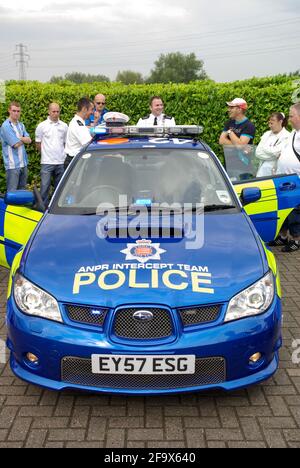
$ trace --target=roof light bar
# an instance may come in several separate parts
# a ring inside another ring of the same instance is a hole
[[[158,137],[169,136],[195,136],[200,135],[203,131],[203,127],[195,125],[188,126],[187,124],[182,126],[164,127],[155,126],[147,127],[128,126],[112,127],[99,126],[90,129],[91,135],[96,136],[117,135],[140,136],[154,136]]]

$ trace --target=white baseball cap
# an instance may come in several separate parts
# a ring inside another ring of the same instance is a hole
[[[230,107],[240,107],[242,109],[246,110],[248,108],[248,104],[247,103],[244,99],[240,98],[235,98],[233,101],[229,102],[227,102],[227,105]]]

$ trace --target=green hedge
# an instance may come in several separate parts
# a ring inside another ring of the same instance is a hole
[[[222,84],[215,83],[211,81],[192,83],[188,85],[181,84],[160,85],[123,85],[119,83],[100,83],[77,85],[69,83],[55,84],[45,84],[37,82],[14,82],[7,85],[6,92],[6,104],[0,104],[0,125],[7,117],[7,106],[10,101],[17,100],[21,102],[22,108],[22,119],[33,140],[36,126],[47,117],[48,103],[55,101],[61,104],[62,112],[61,119],[68,123],[72,118],[76,110],[76,103],[83,95],[92,97],[100,92],[107,96],[107,104],[109,109],[123,112],[129,115],[131,124],[136,123],[140,117],[148,113],[148,103],[151,95],[161,95],[166,101],[166,112],[174,116],[178,124],[200,124],[204,126],[203,138],[221,158],[222,152],[218,144],[219,136],[223,128],[224,121],[228,118],[225,103],[237,96],[245,98],[249,104],[248,116],[255,124],[257,128],[256,143],[267,128],[267,120],[270,113],[276,111],[281,111],[288,113],[294,89],[292,84],[296,79],[280,75],[269,78],[255,79]],[[32,144],[28,151],[30,159],[30,182],[39,178],[40,158]],[[5,190],[5,173],[1,157],[0,176],[0,191]]]

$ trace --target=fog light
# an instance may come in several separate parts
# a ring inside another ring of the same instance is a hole
[[[26,357],[29,362],[33,364],[38,364],[39,360],[38,357],[31,353],[27,353]]]
[[[259,362],[262,358],[262,354],[261,353],[257,353],[253,355],[250,358],[250,362],[251,364],[255,364]]]

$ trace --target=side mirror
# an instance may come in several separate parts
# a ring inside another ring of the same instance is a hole
[[[15,191],[5,193],[4,201],[6,205],[21,206],[33,206],[35,202],[35,198],[33,193],[29,191],[23,190],[19,190]]]
[[[261,199],[262,195],[261,191],[258,187],[254,187],[252,188],[247,188],[243,189],[240,198],[243,205],[244,206],[253,203]]]

